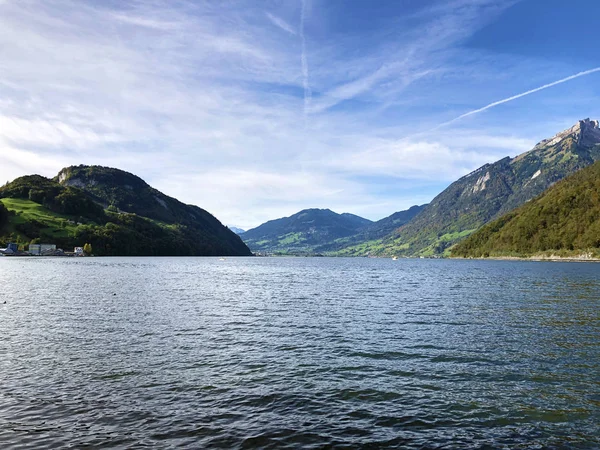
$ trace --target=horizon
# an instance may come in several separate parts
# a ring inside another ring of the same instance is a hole
[[[523,153],[586,117],[600,119],[600,63],[591,44],[600,34],[592,25],[600,6],[591,0],[582,0],[570,5],[551,0],[541,9],[531,1],[456,0],[452,1],[353,3],[314,1],[256,3],[239,0],[227,5],[215,2],[157,1],[151,5],[60,1],[22,3],[0,0],[0,56],[0,163],[8,180],[35,173],[53,178],[63,167],[82,164],[114,167],[135,174],[160,191],[183,202],[200,206],[225,224],[246,230],[311,207],[351,213],[374,221],[430,201],[450,183],[485,164]]]

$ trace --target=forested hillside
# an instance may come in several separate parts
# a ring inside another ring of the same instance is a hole
[[[315,209],[303,210],[291,216],[269,221],[253,229],[247,231],[241,235],[248,246],[254,251],[283,254],[314,254],[321,247],[331,243],[338,239],[353,235],[360,229],[372,223],[371,221],[349,213],[338,214],[328,209]]]
[[[25,245],[33,241],[51,243],[66,249],[91,243],[96,255],[251,255],[250,251],[237,235],[225,227],[209,213],[195,206],[186,205],[155,190],[138,177],[117,169],[95,166],[78,166],[64,169],[57,178],[50,179],[37,175],[21,177],[0,188],[0,243],[15,242]]]
[[[532,201],[488,224],[452,249],[452,256],[471,257],[504,256],[527,256],[549,252],[565,255],[578,255],[583,253],[600,254],[600,161],[582,170],[557,183],[540,196]]]
[[[537,144],[533,149],[514,158],[507,157],[492,164],[487,164],[456,181],[432,200],[414,219],[382,239],[345,250],[347,254],[354,254],[424,256],[443,255],[454,244],[490,221],[539,195],[555,183],[600,159],[600,131],[598,121],[585,119],[566,130]]]

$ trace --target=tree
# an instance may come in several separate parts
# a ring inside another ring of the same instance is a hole
[[[0,202],[0,229],[8,222],[9,214],[9,212],[3,204],[4,203]]]
[[[83,248],[84,253],[89,256],[90,255],[92,254],[92,245],[88,243],[86,243]]]
[[[46,201],[46,193],[44,190],[40,189],[30,189],[29,192],[28,196],[29,200],[40,204],[44,204]]]

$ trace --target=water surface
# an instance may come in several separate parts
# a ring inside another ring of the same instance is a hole
[[[600,447],[600,264],[493,261],[408,260],[328,258],[3,258],[0,266],[0,447],[153,448],[596,448]]]

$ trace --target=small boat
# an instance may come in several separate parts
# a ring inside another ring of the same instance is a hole
[[[395,261],[399,258],[397,256],[393,256],[392,259],[393,260]]]

